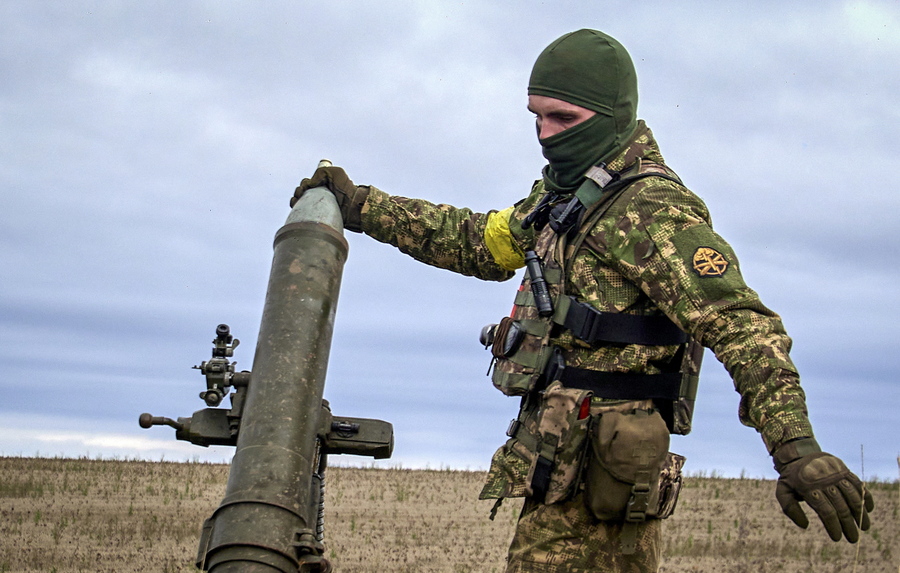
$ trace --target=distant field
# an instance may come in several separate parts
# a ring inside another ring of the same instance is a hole
[[[211,464],[26,458],[0,458],[0,572],[193,572],[200,524],[220,504],[229,466]],[[329,556],[338,572],[502,572],[520,501],[508,499],[493,522],[486,519],[492,503],[476,500],[484,476],[482,472],[329,468],[327,478],[326,544]],[[832,543],[816,521],[806,533],[793,525],[781,513],[774,499],[774,482],[765,480],[701,478],[688,478],[675,516],[667,520],[664,530],[665,545],[662,572],[715,573],[817,572],[897,573],[900,568],[900,494],[897,483],[870,483],[876,502],[872,529],[857,546]]]

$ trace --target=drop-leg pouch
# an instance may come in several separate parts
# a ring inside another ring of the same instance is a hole
[[[599,414],[591,430],[589,454],[587,462],[585,480],[585,502],[596,519],[639,521],[656,516],[659,499],[659,482],[661,469],[668,453],[669,435],[667,425],[658,411],[652,408],[632,410],[626,412],[610,411]]]
[[[591,391],[563,387],[559,382],[553,382],[543,393],[537,420],[537,433],[534,437],[533,457],[526,484],[526,491],[528,495],[546,504],[552,504],[566,499],[573,494],[582,472],[591,420],[589,413],[591,396]]]

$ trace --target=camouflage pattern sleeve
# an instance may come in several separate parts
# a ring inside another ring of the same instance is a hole
[[[523,210],[534,203],[533,195],[510,208],[500,212],[494,211],[484,214],[443,204],[434,204],[424,200],[389,195],[372,186],[370,193],[362,211],[362,224],[363,232],[381,242],[390,244],[419,261],[429,265],[485,280],[504,281],[514,276],[514,270],[522,264],[508,263],[507,259],[497,257],[485,242],[485,230],[491,217],[503,218],[502,225],[493,225],[506,239],[507,251],[522,251],[534,235],[519,228]]]
[[[626,204],[615,208],[616,215],[605,219],[587,244],[597,250],[602,260],[636,284],[667,316],[713,351],[729,372],[741,397],[739,413],[741,422],[758,430],[770,452],[789,440],[813,435],[798,374],[789,356],[791,342],[778,315],[763,305],[756,293],[746,285],[741,275],[738,260],[731,248],[711,227],[708,211],[701,199],[677,183],[657,178],[649,178],[635,183],[641,187]]]

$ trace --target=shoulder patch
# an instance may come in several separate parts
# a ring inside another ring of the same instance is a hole
[[[708,247],[697,247],[692,258],[692,268],[700,277],[720,277],[724,275],[730,263],[725,256],[715,249]]]
[[[691,299],[696,306],[704,308],[710,305],[740,300],[749,294],[756,296],[746,285],[741,275],[739,262],[732,248],[706,224],[698,224],[675,233],[670,240],[674,250],[666,244],[657,245],[680,283],[681,294]]]

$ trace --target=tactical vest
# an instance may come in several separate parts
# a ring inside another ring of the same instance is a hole
[[[549,225],[540,230],[534,248],[543,276],[538,278],[530,271],[526,273],[516,295],[512,313],[482,336],[482,342],[490,345],[493,357],[492,383],[503,393],[510,396],[528,396],[559,380],[565,387],[589,390],[598,398],[629,400],[653,399],[662,414],[671,433],[684,435],[690,432],[703,348],[664,315],[644,316],[598,311],[592,306],[565,294],[565,279],[578,251],[586,237],[615,202],[630,199],[639,188],[632,185],[637,180],[653,176],[681,183],[677,177],[664,172],[645,172],[625,176],[601,186],[589,178],[575,195],[584,207],[579,225],[568,232],[557,233]],[[577,338],[595,347],[607,344],[673,345],[680,346],[669,364],[659,374],[645,374],[597,371],[566,366],[562,349],[549,343],[561,329],[568,329]],[[542,282],[552,307],[551,312],[539,289],[536,300],[534,282]]]

